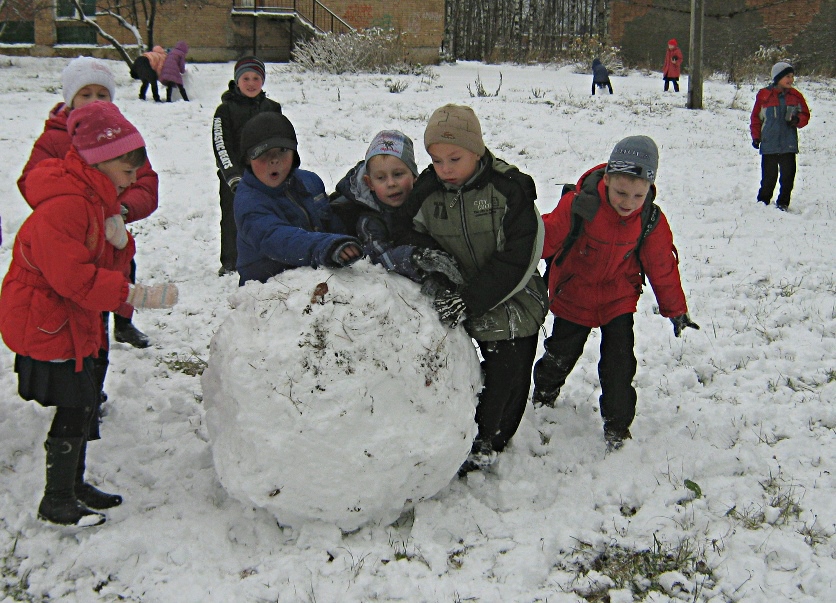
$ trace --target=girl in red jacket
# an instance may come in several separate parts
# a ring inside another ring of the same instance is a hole
[[[683,54],[679,47],[676,39],[669,40],[663,67],[664,89],[666,93],[669,89],[669,84],[673,82],[674,91],[679,93],[679,79],[681,72],[681,66],[683,59]]]
[[[598,369],[602,393],[599,400],[608,450],[618,449],[631,436],[629,428],[635,416],[636,392],[632,384],[637,364],[634,352],[633,318],[643,286],[642,273],[646,273],[658,301],[661,315],[671,319],[677,338],[685,327],[700,329],[690,318],[680,280],[677,255],[669,225],[661,210],[654,228],[644,239],[636,252],[642,230],[642,207],[655,197],[655,180],[658,163],[658,150],[653,140],[645,136],[631,136],[617,143],[607,164],[596,166],[582,176],[574,190],[565,194],[554,211],[542,217],[546,232],[542,258],[561,257],[550,266],[548,285],[551,311],[555,314],[552,335],[544,341],[545,353],[534,367],[534,405],[553,407],[563,384],[582,353],[591,328],[601,327],[600,359]],[[581,233],[565,254],[560,253],[572,226],[572,209],[578,210],[585,207]]]
[[[132,285],[124,273],[135,251],[134,240],[125,228],[117,196],[136,182],[137,172],[146,161],[143,137],[112,103],[96,102],[74,110],[66,123],[73,146],[63,159],[46,159],[33,169],[26,183],[26,198],[33,210],[16,235],[11,263],[0,292],[0,333],[6,345],[14,352],[20,397],[57,408],[46,442],[46,487],[37,513],[40,519],[63,525],[99,525],[106,517],[96,511],[121,504],[121,496],[105,493],[84,482],[86,442],[99,438],[100,389],[95,377],[94,359],[105,343],[101,312],[128,308],[170,308],[177,300],[176,286],[169,284],[153,286]]]
[[[113,75],[105,63],[92,57],[78,57],[68,63],[61,76],[64,102],[59,103],[51,110],[43,132],[36,142],[17,182],[21,194],[26,198],[26,179],[30,171],[44,159],[63,159],[72,144],[67,128],[67,121],[72,110],[96,101],[112,102],[115,97],[115,83]],[[158,206],[158,177],[147,159],[143,166],[138,170],[136,182],[121,193],[118,200],[126,223],[138,221],[150,215]],[[126,343],[138,348],[147,348],[150,344],[149,338],[132,324],[132,317],[130,311],[125,317],[114,313],[114,337],[116,341]],[[107,366],[107,355],[102,353],[99,357],[99,374],[103,384]],[[130,275],[131,281],[135,282],[136,264],[132,261],[126,273]]]

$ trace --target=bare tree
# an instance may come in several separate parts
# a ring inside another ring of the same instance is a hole
[[[107,31],[98,21],[95,17],[107,17],[111,19],[122,29],[128,31],[135,41],[135,52],[137,56],[154,45],[154,27],[158,12],[167,2],[171,4],[173,0],[99,0],[96,4],[96,9],[94,15],[85,15],[80,0],[70,0],[76,9],[78,20],[92,28],[112,45],[130,67],[134,59],[123,44],[118,41],[112,32]],[[197,7],[209,5],[220,0],[191,0]]]
[[[550,59],[562,52],[572,40],[594,36],[602,37],[606,35],[610,0],[447,0],[445,9],[446,15],[445,48],[449,57],[470,60],[511,60]]]

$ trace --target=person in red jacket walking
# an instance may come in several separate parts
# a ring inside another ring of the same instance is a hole
[[[772,83],[758,92],[750,118],[750,130],[753,147],[759,150],[761,157],[761,182],[757,197],[757,201],[769,205],[780,173],[780,190],[776,202],[778,209],[785,211],[789,208],[796,171],[796,156],[798,152],[798,129],[805,127],[810,120],[810,112],[805,99],[801,93],[793,87],[794,79],[794,69],[789,63],[779,62],[774,65],[771,72]]]
[[[666,93],[669,89],[669,84],[673,82],[674,91],[679,93],[679,78],[681,74],[681,66],[683,59],[683,53],[679,47],[676,39],[670,39],[668,44],[663,67],[664,89]]]
[[[71,147],[71,138],[67,129],[67,122],[72,110],[80,108],[97,100],[113,102],[116,92],[113,74],[104,62],[92,57],[79,57],[69,62],[61,76],[64,100],[53,107],[45,124],[44,131],[36,141],[17,183],[20,192],[26,198],[26,181],[29,174],[44,159],[63,159]],[[147,159],[145,163],[138,171],[136,182],[121,193],[119,199],[122,214],[126,223],[131,223],[147,217],[158,208],[158,176]],[[132,323],[132,311],[125,316],[114,314],[114,337],[117,342],[126,343],[138,348],[147,348],[150,344],[149,337]],[[107,364],[106,354],[99,357],[103,382]],[[126,271],[135,282],[136,264],[133,260]]]
[[[630,136],[617,143],[607,163],[596,166],[583,174],[574,189],[563,196],[555,210],[543,217],[546,232],[542,258],[563,257],[551,264],[548,286],[551,311],[555,314],[552,335],[545,340],[545,353],[534,367],[533,405],[553,407],[563,384],[579,358],[592,328],[601,328],[600,359],[598,369],[602,392],[599,400],[608,450],[618,449],[631,436],[629,428],[634,418],[637,396],[632,383],[637,365],[634,350],[633,315],[636,311],[645,272],[656,295],[661,314],[672,321],[675,336],[679,337],[685,327],[700,329],[690,318],[680,280],[677,254],[669,224],[661,211],[653,229],[644,239],[636,252],[643,228],[641,213],[645,203],[652,203],[656,191],[654,183],[658,165],[658,150],[653,140],[646,136]],[[582,205],[594,213],[586,213],[581,233],[564,255],[560,253],[572,226],[572,209]]]
[[[14,352],[19,396],[57,408],[46,441],[46,486],[38,511],[39,518],[56,524],[85,526],[102,524],[106,517],[97,511],[121,504],[122,496],[102,492],[84,481],[87,441],[99,439],[100,391],[95,375],[94,359],[105,343],[101,312],[127,308],[170,308],[177,300],[177,288],[171,284],[148,286],[130,283],[124,272],[135,251],[134,240],[124,226],[118,195],[135,182],[137,172],[146,161],[143,137],[112,103],[98,102],[72,111],[67,124],[73,146],[63,159],[46,159],[33,169],[26,183],[26,198],[34,210],[21,226],[15,239],[11,262],[0,291],[0,333],[7,347]]]

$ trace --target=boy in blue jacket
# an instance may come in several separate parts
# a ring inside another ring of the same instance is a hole
[[[322,179],[315,173],[299,169],[300,161],[295,130],[288,118],[281,114],[269,112],[256,115],[244,125],[241,136],[242,162],[247,167],[235,193],[234,210],[237,235],[239,285],[251,280],[263,282],[287,269],[304,266],[317,267],[334,267],[347,266],[363,256],[360,242],[355,238],[341,233],[344,229],[330,208]]]

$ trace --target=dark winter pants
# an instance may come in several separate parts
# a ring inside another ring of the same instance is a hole
[[[131,72],[131,76],[142,81],[139,96],[140,100],[145,100],[147,91],[150,84],[154,101],[160,102],[161,100],[158,89],[157,82],[158,78],[156,73],[152,67],[148,58],[144,56],[140,56],[134,63]]]
[[[603,90],[605,86],[609,90],[609,94],[613,94],[613,89],[611,83],[609,81],[597,83],[593,82],[592,87],[592,95],[595,95],[596,91],[596,87],[597,87]]]
[[[476,421],[479,432],[474,447],[477,451],[482,441],[489,441],[494,451],[501,452],[516,432],[526,408],[530,386],[531,368],[535,358],[538,336],[534,336],[491,342],[478,342],[483,359],[482,368],[484,379],[484,386],[479,395],[479,403],[476,410]]]
[[[632,383],[637,366],[634,350],[633,313],[620,315],[601,328],[600,357],[598,371],[602,392],[599,401],[601,414],[606,428],[619,432],[628,429],[634,419],[637,395]],[[534,367],[534,387],[546,391],[553,391],[563,386],[569,374],[582,354],[584,346],[591,329],[555,316],[552,335],[544,341],[545,353]]]
[[[674,78],[664,77],[664,90],[666,93],[669,89],[669,84],[673,82],[674,91],[679,92],[679,77]]]
[[[782,153],[780,154],[762,154],[761,159],[761,167],[762,175],[757,200],[769,205],[780,173],[780,191],[776,202],[779,207],[785,208],[789,206],[796,172],[796,153]]]
[[[185,89],[182,84],[176,84],[169,81],[166,85],[166,102],[172,102],[172,93],[175,86],[177,87],[183,100],[185,101],[189,101],[189,99]]]
[[[234,217],[234,193],[219,174],[219,190],[221,214],[220,229],[221,227],[221,243],[220,260],[223,267],[233,270],[236,268],[237,260],[237,229]]]

